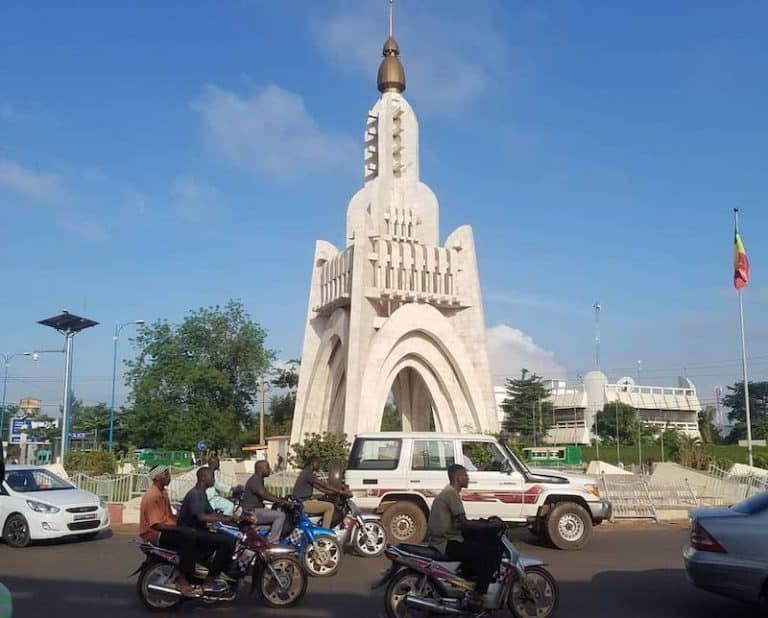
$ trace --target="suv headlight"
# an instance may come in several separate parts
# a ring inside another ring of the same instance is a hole
[[[60,510],[60,508],[55,506],[33,500],[26,500],[26,504],[34,511],[40,513],[58,513]]]
[[[103,498],[101,498],[99,499],[100,507],[105,510],[108,508],[107,503]]]
[[[600,496],[600,491],[598,486],[594,484],[585,484],[585,489],[587,492],[592,494],[599,498]]]

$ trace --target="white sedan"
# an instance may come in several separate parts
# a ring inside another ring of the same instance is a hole
[[[44,468],[35,466],[11,465],[6,468],[5,481],[0,484],[0,528],[4,540],[12,547],[25,547],[30,541],[68,537],[91,538],[110,526],[107,504],[96,495],[79,489]]]

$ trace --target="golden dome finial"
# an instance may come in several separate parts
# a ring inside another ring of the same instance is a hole
[[[395,92],[402,93],[405,89],[405,72],[399,58],[399,47],[393,36],[394,30],[394,0],[389,0],[388,4],[389,24],[389,36],[384,44],[383,53],[383,58],[378,71],[377,84],[379,92]]]

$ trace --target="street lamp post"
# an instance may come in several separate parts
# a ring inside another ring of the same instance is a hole
[[[112,379],[111,400],[110,413],[109,434],[108,449],[111,454],[113,451],[114,426],[115,406],[115,397],[116,375],[117,356],[119,336],[122,329],[127,326],[131,325],[142,326],[145,324],[145,320],[135,320],[135,321],[123,323],[116,323],[113,338],[113,366]]]
[[[71,402],[71,375],[73,356],[73,340],[75,335],[85,329],[98,325],[98,322],[72,314],[64,310],[61,314],[37,322],[52,328],[65,336],[65,356],[66,354],[64,385],[64,403],[62,417],[61,456],[61,463],[64,463],[68,446],[69,429]]]
[[[2,359],[4,366],[4,373],[2,395],[2,406],[0,410],[0,443],[2,442],[5,423],[6,399],[8,376],[11,358],[12,359],[19,356],[28,356],[32,354],[28,352],[22,353],[13,353],[15,354],[0,353],[0,359]]]

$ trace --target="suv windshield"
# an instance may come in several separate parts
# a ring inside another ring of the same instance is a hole
[[[513,464],[519,472],[526,474],[532,474],[531,470],[530,470],[526,464],[519,459],[512,449],[508,447],[509,446],[502,441],[499,441],[498,445],[499,444],[507,455],[512,460]]]
[[[34,469],[12,470],[7,472],[5,482],[11,490],[21,493],[68,489],[73,489],[73,486],[57,476],[44,469]]]
[[[379,438],[373,439],[357,438],[353,445],[348,464],[348,469],[353,470],[395,470],[398,466],[401,447],[401,439],[393,439]]]

